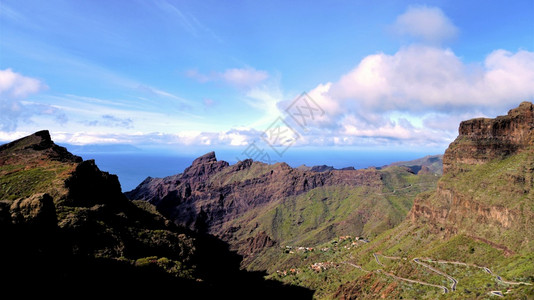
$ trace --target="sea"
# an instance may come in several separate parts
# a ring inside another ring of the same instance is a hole
[[[73,151],[74,154],[81,156],[84,160],[93,159],[101,170],[118,175],[119,180],[123,191],[129,191],[133,189],[148,177],[164,177],[181,173],[192,163],[195,158],[210,151],[205,150],[194,153],[154,153],[142,151],[128,152],[81,152]],[[285,162],[294,168],[304,164],[308,166],[323,165],[332,166],[336,168],[353,167],[357,169],[372,167],[381,167],[394,162],[411,160],[423,157],[427,155],[439,154],[444,152],[393,151],[389,150],[335,150],[314,149],[310,150],[297,150],[289,151],[280,156],[272,157],[270,162]],[[216,151],[217,160],[224,160],[234,165],[238,160],[246,159],[241,151],[231,150],[224,150]]]

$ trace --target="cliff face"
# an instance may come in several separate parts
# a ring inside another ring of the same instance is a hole
[[[534,250],[534,235],[531,229],[534,224],[534,212],[532,208],[534,203],[534,107],[532,103],[524,102],[518,107],[509,111],[508,115],[490,119],[476,119],[465,121],[460,124],[459,135],[446,151],[444,157],[444,174],[435,193],[417,197],[410,213],[410,219],[413,223],[424,222],[431,224],[436,231],[444,231],[448,236],[463,233],[476,239],[484,241],[508,254]]]
[[[443,160],[443,168],[445,173],[460,170],[462,164],[473,165],[484,163],[496,158],[504,158],[511,155],[516,154],[531,148],[534,143],[534,136],[533,132],[534,124],[534,105],[529,102],[523,102],[517,108],[510,110],[506,116],[500,116],[494,119],[480,118],[465,121],[461,122],[459,129],[459,135],[446,151]]]

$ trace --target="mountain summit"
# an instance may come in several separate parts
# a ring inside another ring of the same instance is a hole
[[[529,102],[522,102],[518,107],[509,111],[507,115],[498,117],[494,119],[484,118],[477,118],[461,122],[459,129],[459,135],[446,151],[443,160],[444,172],[454,169],[461,168],[462,164],[472,165],[485,163],[497,158],[501,159],[521,152],[532,148],[534,144],[534,105]]]

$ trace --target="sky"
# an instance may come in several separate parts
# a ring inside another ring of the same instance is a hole
[[[94,0],[66,1],[0,0],[0,141],[9,141],[47,128],[56,142],[74,145],[112,144],[173,151],[202,148],[235,149],[248,158],[280,158],[291,149],[389,149],[396,151],[442,152],[456,136],[460,121],[475,117],[493,117],[504,114],[524,101],[534,101],[534,1],[256,1],[250,1]]]

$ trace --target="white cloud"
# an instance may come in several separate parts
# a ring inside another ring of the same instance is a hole
[[[522,50],[515,53],[499,50],[492,52],[481,65],[466,65],[451,50],[425,46],[411,46],[400,49],[395,55],[380,54],[370,55],[363,59],[359,65],[331,86],[328,93],[336,101],[346,100],[350,107],[356,105],[362,108],[373,111],[409,111],[414,112],[432,110],[442,111],[463,110],[483,106],[487,109],[501,109],[528,99],[534,97],[534,53]]]
[[[39,107],[25,104],[21,101],[26,97],[46,89],[46,85],[37,79],[29,77],[27,77],[15,72],[8,68],[0,71],[0,130],[9,131],[14,131],[17,127],[20,120],[26,120],[32,115],[41,112],[47,113],[50,107],[39,106]]]
[[[105,133],[97,131],[80,131],[72,132],[52,131],[52,137],[55,142],[65,143],[78,145],[99,144],[127,144],[151,146],[156,145],[208,146],[245,146],[252,142],[260,137],[261,132],[251,129],[230,129],[232,130],[217,132],[205,132],[193,130],[186,130],[171,134],[159,132],[145,133]],[[11,140],[28,134],[24,132],[13,134],[2,133],[0,130],[0,140]]]
[[[24,76],[18,73],[14,72],[9,68],[5,70],[0,70],[0,94],[2,97],[17,98],[22,98],[27,96],[38,92],[46,88],[46,85],[45,85],[37,79]]]
[[[223,82],[239,89],[249,89],[255,87],[269,78],[269,73],[265,71],[261,70],[257,70],[250,67],[244,68],[235,68],[227,69],[222,72],[212,72],[208,74],[203,74],[198,71],[194,69],[186,71],[186,76],[190,78],[194,79],[202,83],[213,81]]]
[[[325,117],[314,125],[317,129],[314,134],[336,137],[334,143],[354,143],[361,142],[368,138],[389,143],[393,140],[399,140],[406,144],[440,144],[445,145],[454,138],[460,121],[474,117],[499,115],[523,101],[534,99],[534,52],[520,50],[514,53],[503,50],[497,50],[489,54],[484,61],[477,64],[466,64],[449,49],[419,45],[412,45],[401,49],[392,55],[381,53],[367,56],[352,70],[343,76],[336,82],[320,84],[309,93],[326,112]]]
[[[265,80],[269,77],[268,73],[266,71],[256,70],[252,68],[239,69],[236,68],[232,69],[228,69],[223,73],[221,74],[221,78],[226,82],[234,86],[242,88],[246,88],[254,86],[260,83]]]
[[[453,38],[458,35],[458,30],[442,11],[436,7],[418,6],[416,7],[411,7],[403,14],[397,17],[396,21],[393,26],[393,30],[400,35],[406,35],[421,39],[426,42],[439,43]]]

